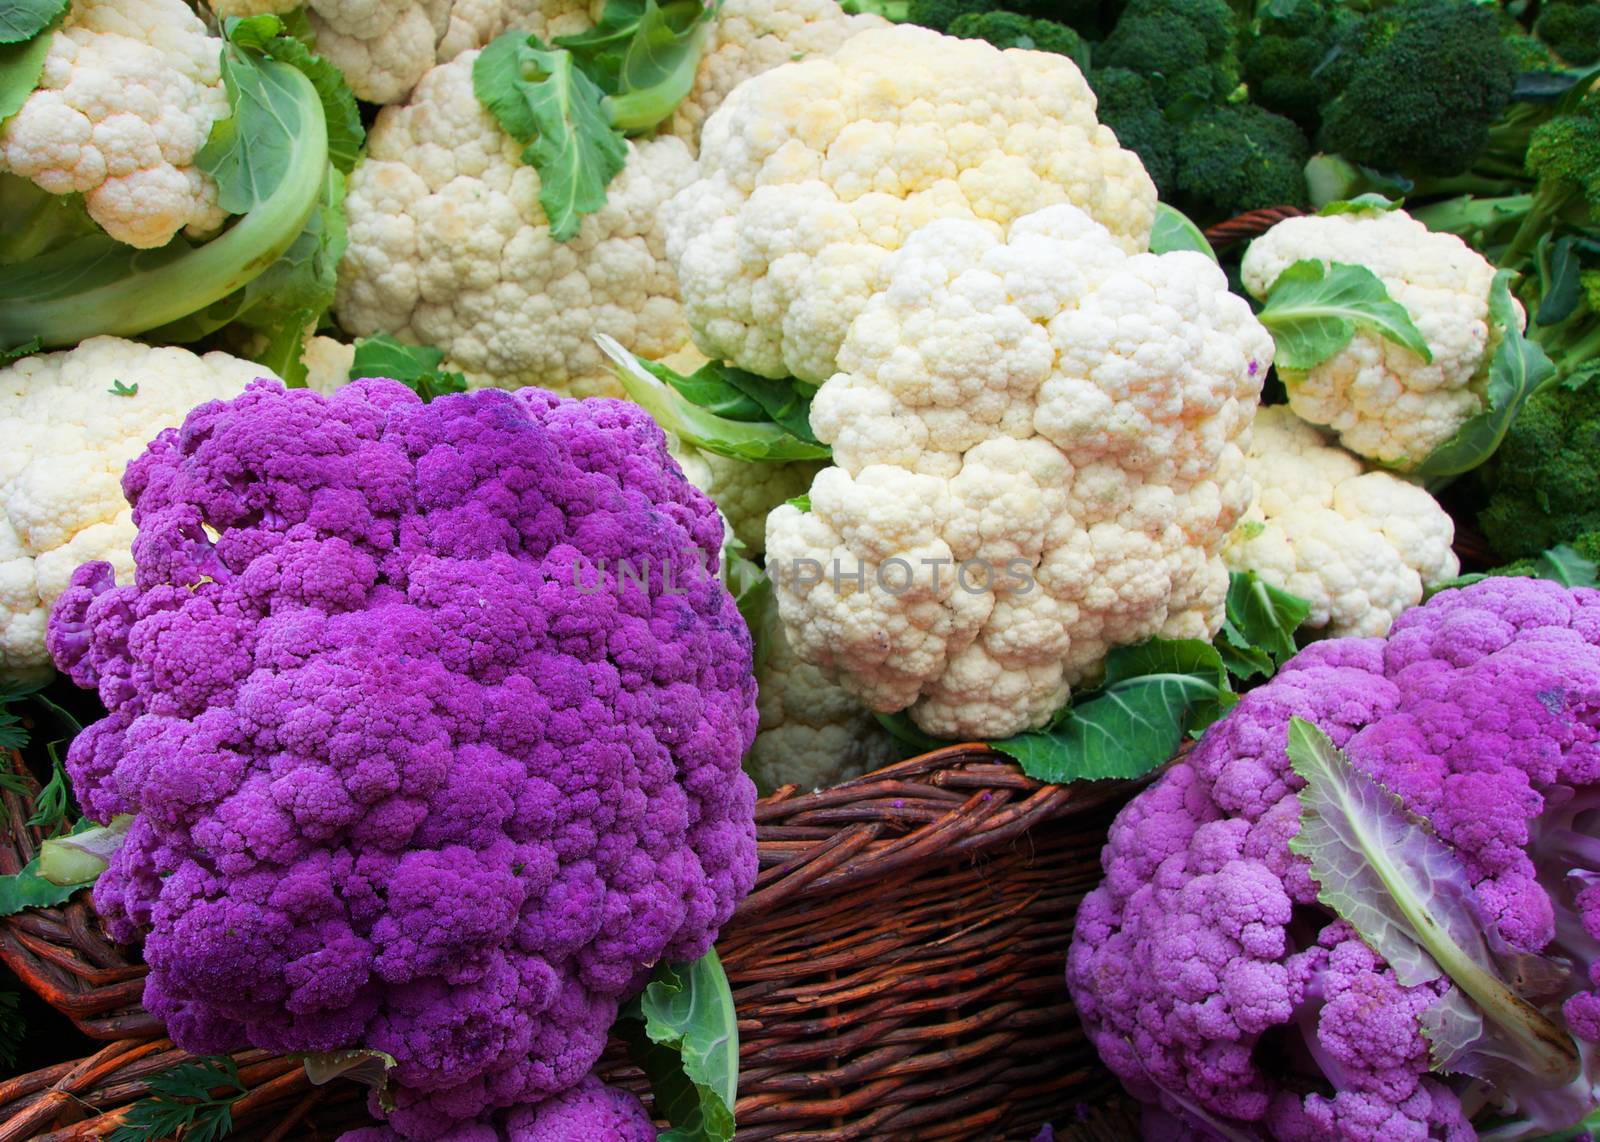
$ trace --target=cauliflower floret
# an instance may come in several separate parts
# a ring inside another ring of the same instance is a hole
[[[1487,312],[1495,268],[1456,235],[1433,232],[1399,209],[1295,218],[1279,223],[1250,245],[1242,264],[1242,282],[1254,296],[1264,298],[1282,271],[1305,259],[1361,265],[1381,279],[1390,297],[1404,307],[1432,353],[1430,364],[1402,345],[1360,328],[1343,350],[1304,374],[1285,375],[1291,409],[1305,420],[1332,429],[1346,448],[1362,456],[1401,468],[1415,467],[1484,406],[1483,394],[1496,341]]]
[[[545,39],[578,32],[590,27],[602,4],[581,0],[345,0],[310,0],[305,10],[316,36],[316,49],[342,71],[355,94],[365,101],[386,104],[405,99],[429,68],[481,47],[510,27],[524,29]],[[219,16],[246,16],[267,12],[284,13],[300,6],[300,0],[208,0]]]
[[[340,342],[334,338],[319,335],[307,338],[300,360],[307,371],[306,387],[328,396],[349,381],[355,353],[354,345]]]
[[[1383,471],[1365,472],[1356,457],[1325,442],[1318,430],[1282,406],[1261,408],[1255,419],[1246,465],[1256,489],[1256,500],[1229,537],[1222,556],[1231,571],[1255,571],[1267,584],[1306,599],[1312,605],[1306,624],[1334,636],[1384,636],[1397,615],[1420,602],[1426,587],[1457,575],[1460,566],[1451,546],[1455,532],[1452,519],[1426,491]]]
[[[668,137],[631,146],[626,169],[609,185],[607,206],[585,218],[580,233],[565,244],[552,239],[538,197],[540,176],[520,159],[522,146],[503,132],[474,96],[471,71],[478,53],[471,51],[431,71],[420,83],[410,104],[384,109],[369,135],[368,156],[351,176],[346,203],[350,240],[340,268],[336,312],[343,329],[360,336],[381,332],[444,349],[447,367],[463,371],[476,386],[516,387],[533,383],[574,395],[620,395],[620,389],[592,337],[607,332],[632,351],[654,359],[668,355],[688,341],[675,279],[666,258],[660,219],[663,202],[692,178],[694,163],[683,141]]]
[[[669,130],[697,147],[702,126],[735,87],[749,78],[790,62],[833,52],[859,32],[890,26],[874,14],[846,15],[834,0],[726,0],[715,22],[713,33],[697,70],[693,88],[677,110]]]
[[[0,678],[34,676],[48,671],[45,635],[47,614],[80,563],[104,559],[125,579],[132,577],[134,522],[120,485],[124,468],[161,429],[179,424],[191,408],[208,400],[236,396],[252,378],[272,375],[260,366],[216,351],[200,356],[178,347],[158,348],[110,337],[95,337],[70,351],[29,356],[0,371],[0,460]],[[118,382],[132,393],[112,392]]]
[[[183,0],[75,0],[50,42],[39,84],[15,115],[0,126],[0,169],[28,179],[50,194],[82,194],[87,212],[112,238],[141,249],[163,246],[181,229],[197,235],[218,227],[224,219],[214,181],[192,164],[216,120],[227,116],[230,108],[220,75],[221,41],[208,35],[203,23]]]
[[[831,376],[844,334],[878,286],[883,262],[917,228],[940,217],[983,221],[994,231],[1022,215],[1055,203],[1075,203],[1110,230],[1115,245],[1128,253],[1144,250],[1154,215],[1155,189],[1136,157],[1095,121],[1093,96],[1075,65],[1065,57],[945,37],[923,28],[902,26],[854,34],[834,54],[785,64],[740,84],[704,125],[699,178],[670,201],[666,245],[682,286],[687,317],[704,352],[766,376],[792,375],[817,384]]]
[[[931,735],[962,739],[1000,738],[1043,723],[1113,647],[1154,637],[1210,638],[1222,621],[1228,577],[1219,550],[1252,497],[1242,448],[1273,347],[1270,338],[1210,260],[1193,252],[1127,255],[1120,240],[1075,206],[1055,206],[1015,221],[1005,241],[983,222],[946,220],[926,226],[886,261],[886,286],[854,321],[839,355],[840,370],[816,394],[810,420],[820,439],[833,444],[835,464],[812,483],[809,514],[784,505],[769,516],[766,551],[786,631],[800,659],[827,668],[875,711],[910,709],[913,720]]]

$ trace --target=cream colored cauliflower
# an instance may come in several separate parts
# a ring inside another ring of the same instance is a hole
[[[1428,492],[1386,472],[1365,470],[1356,456],[1327,443],[1319,431],[1282,405],[1257,411],[1246,464],[1256,489],[1256,500],[1229,537],[1222,556],[1231,571],[1254,571],[1267,584],[1306,599],[1312,606],[1305,625],[1336,637],[1384,636],[1399,613],[1422,601],[1424,588],[1455,576],[1460,566],[1452,549],[1454,522]]]
[[[380,0],[310,0],[304,7],[316,37],[316,49],[342,71],[355,94],[365,101],[386,104],[405,99],[428,70],[466,51],[483,47],[499,33],[515,27],[547,39],[582,31],[591,26],[604,0]],[[288,12],[301,5],[299,0],[209,0],[214,10],[222,16]]]
[[[683,289],[685,309],[697,343],[707,354],[767,376],[792,375],[817,384],[831,376],[844,334],[879,285],[884,260],[918,228],[938,218],[982,220],[995,232],[1021,215],[1055,203],[1074,203],[1110,229],[1115,247],[1130,253],[1145,249],[1154,215],[1156,191],[1136,156],[1095,120],[1093,95],[1073,62],[1059,55],[1019,50],[1001,51],[981,41],[955,39],[909,25],[854,34],[834,54],[785,64],[740,84],[704,125],[699,178],[670,201],[666,247]]]
[[[909,710],[915,723],[934,736],[958,739],[1000,738],[1044,723],[1080,681],[1094,677],[1109,649],[1155,637],[1210,638],[1222,621],[1227,583],[1220,547],[1252,498],[1242,449],[1273,348],[1270,338],[1212,261],[1194,252],[1128,255],[1123,242],[1074,206],[1055,206],[1014,221],[1005,240],[983,222],[944,220],[921,229],[885,262],[885,287],[857,316],[839,353],[840,371],[822,386],[812,405],[811,426],[834,450],[834,464],[813,481],[809,513],[784,505],[768,516],[767,557],[787,635],[800,659],[826,668],[875,711]]]
[[[1489,295],[1496,268],[1455,235],[1431,231],[1399,209],[1288,219],[1252,243],[1242,262],[1242,283],[1256,297],[1263,298],[1285,268],[1302,259],[1363,265],[1381,279],[1390,297],[1404,307],[1432,353],[1431,364],[1408,349],[1360,328],[1345,349],[1303,374],[1285,375],[1291,407],[1302,419],[1332,429],[1351,452],[1402,469],[1415,467],[1485,405],[1483,394],[1497,338],[1489,320]]]
[[[316,335],[307,338],[301,356],[301,363],[307,369],[306,387],[328,396],[348,382],[356,347],[327,336]]]
[[[181,348],[151,346],[111,337],[95,337],[68,351],[30,356],[0,370],[0,457],[0,678],[28,677],[48,671],[45,632],[48,610],[81,562],[111,561],[121,582],[131,582],[134,569],[130,549],[136,530],[120,487],[123,469],[161,429],[180,424],[190,409],[208,400],[234,397],[255,377],[271,374],[257,365],[219,352],[199,356]]]
[[[834,0],[725,0],[696,73],[693,89],[678,108],[669,131],[697,147],[703,123],[741,82],[784,64],[832,52],[859,32],[890,26],[876,14],[846,15]]]
[[[672,137],[631,145],[626,169],[609,185],[607,206],[584,218],[580,234],[565,243],[552,239],[539,201],[539,175],[519,159],[523,146],[504,133],[473,94],[471,71],[478,53],[470,51],[428,73],[407,105],[384,108],[369,135],[367,159],[351,175],[346,201],[350,241],[340,267],[335,313],[345,331],[359,336],[383,332],[445,350],[447,367],[463,371],[473,384],[506,387],[536,384],[574,395],[620,395],[620,389],[592,338],[604,331],[636,353],[659,360],[688,341],[675,279],[667,261],[660,219],[664,201],[693,177],[694,163],[683,141]]]
[[[39,83],[17,113],[0,127],[0,169],[26,178],[51,195],[83,194],[88,215],[114,239],[139,248],[161,247],[183,229],[195,235],[214,229],[224,221],[214,181],[193,164],[215,121],[228,115],[229,105],[220,74],[221,41],[209,35],[203,22],[183,0],[75,0],[50,43]]]

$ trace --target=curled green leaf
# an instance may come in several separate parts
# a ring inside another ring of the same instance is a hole
[[[1431,350],[1402,305],[1391,299],[1382,281],[1367,267],[1305,258],[1288,266],[1270,287],[1258,318],[1273,336],[1277,348],[1275,363],[1281,372],[1304,372],[1321,364],[1348,346],[1358,328],[1371,331],[1413,352],[1425,362],[1432,359]]]

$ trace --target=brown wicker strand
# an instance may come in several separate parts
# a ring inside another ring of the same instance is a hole
[[[1302,209],[1288,204],[1251,211],[1204,229],[1204,235],[1213,248],[1219,252],[1240,241],[1256,237],[1265,232],[1277,223],[1307,213]]]

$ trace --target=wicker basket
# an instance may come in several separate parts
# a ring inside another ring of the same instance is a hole
[[[1099,878],[1098,855],[1111,817],[1131,788],[1117,783],[1042,786],[981,745],[944,748],[822,792],[802,794],[788,786],[757,804],[759,879],[717,944],[734,990],[741,1030],[740,1138],[814,1140],[871,1138],[978,1139],[1029,1137],[1047,1120],[1067,1139],[1125,1138],[1125,1123],[1079,1122],[1086,1108],[1110,1105],[1116,1087],[1077,1025],[1064,984],[1064,958],[1076,905]],[[89,1060],[36,1073],[0,1088],[0,1141],[29,1137],[94,1138],[94,1121],[73,1124],[90,1106],[113,1111],[139,1097],[142,1079],[183,1058],[155,1038],[162,1029],[138,1004],[144,968],[131,953],[108,943],[82,893],[72,903],[0,920],[0,955],[25,982],[93,1037],[120,1040]],[[258,1052],[237,1056],[253,1090],[238,1117],[268,1135],[308,1089],[296,1065]],[[39,837],[25,826],[31,799],[7,792],[0,868],[13,870],[30,859]],[[613,1052],[606,1069],[627,1081],[625,1061]]]

